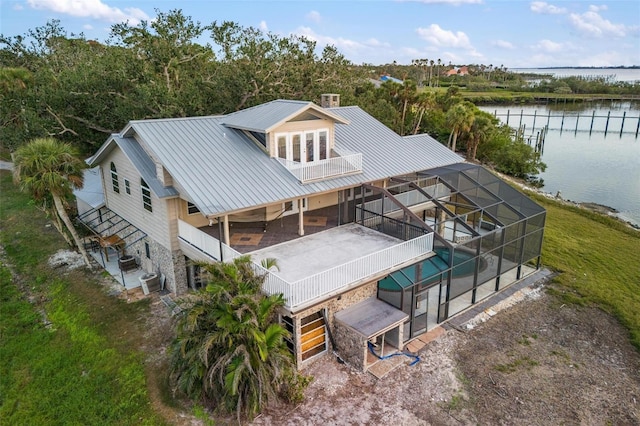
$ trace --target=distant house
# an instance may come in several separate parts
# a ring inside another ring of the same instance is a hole
[[[255,269],[266,275],[264,291],[269,294],[282,293],[287,303],[280,316],[282,324],[292,333],[288,343],[300,367],[330,350],[331,336],[342,358],[365,371],[370,365],[367,357],[368,341],[399,349],[432,328],[534,272],[539,264],[546,214],[543,208],[480,166],[468,163],[427,134],[401,137],[357,106],[339,107],[339,94],[322,95],[321,106],[305,101],[277,100],[226,115],[130,121],[121,132],[111,135],[88,162],[104,198],[92,196],[84,203],[80,219],[103,238],[117,239],[145,271],[163,273],[169,291],[178,295],[203,286],[197,261],[213,262],[230,261],[244,253],[253,257]],[[260,264],[264,258],[275,258],[280,270],[264,270]]]
[[[469,74],[467,66],[464,66],[460,67],[455,67],[451,70],[447,71],[446,76],[460,75],[461,76],[467,75]]]
[[[380,81],[384,82],[388,81],[392,81],[396,83],[403,84],[403,80],[398,79],[390,76],[387,74],[380,76]]]

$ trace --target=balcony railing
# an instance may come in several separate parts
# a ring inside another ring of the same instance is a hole
[[[276,158],[286,169],[302,183],[314,181],[351,174],[362,173],[362,153],[353,153],[324,160],[302,163],[288,160],[281,158]]]
[[[286,300],[286,305],[290,310],[332,294],[337,294],[340,290],[395,268],[417,258],[422,257],[431,252],[433,248],[433,232],[395,245],[321,272],[293,282],[288,282],[273,272],[267,270],[255,262],[254,267],[257,271],[266,275],[263,290],[268,294],[282,293]],[[179,238],[208,256],[212,260],[219,260],[220,241],[213,237],[184,222],[179,219]],[[226,245],[222,244],[225,262],[241,255]]]

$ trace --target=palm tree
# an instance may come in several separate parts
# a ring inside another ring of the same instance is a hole
[[[451,128],[451,133],[449,139],[448,147],[455,152],[456,148],[457,139],[460,133],[467,132],[470,130],[474,117],[474,112],[475,106],[466,100],[465,102],[460,102],[452,106],[446,113],[446,122]]]
[[[435,93],[430,91],[423,91],[417,95],[414,102],[414,106],[417,111],[417,115],[414,119],[413,132],[414,135],[418,133],[425,112],[429,110],[434,107],[436,102]]]
[[[474,161],[476,158],[477,149],[480,144],[487,140],[495,126],[495,123],[491,114],[480,110],[474,110],[474,119],[469,131],[469,138],[467,144],[467,160]]]
[[[170,350],[172,377],[178,388],[189,396],[229,412],[235,411],[239,421],[242,416],[253,416],[269,403],[277,401],[297,377],[293,360],[284,340],[288,333],[277,321],[278,310],[285,304],[282,294],[267,296],[260,290],[265,277],[258,272],[248,256],[243,256],[230,263],[200,264],[208,277],[209,282],[206,288],[182,301],[183,314],[178,322],[177,336]]]
[[[417,93],[417,88],[414,82],[410,80],[405,80],[399,93],[399,100],[402,104],[402,108],[400,128],[400,135],[405,136],[405,127],[407,111],[409,104],[413,104]]]
[[[430,62],[429,80],[429,87],[432,87],[432,74],[433,76],[432,70],[433,72],[433,67],[435,63],[433,59],[431,59]]]
[[[65,209],[66,199],[71,196],[74,188],[81,189],[83,185],[83,171],[86,167],[85,163],[79,159],[77,151],[70,145],[51,138],[38,138],[19,148],[14,154],[14,180],[20,186],[22,190],[30,192],[36,201],[45,201],[51,197],[55,207],[55,212],[71,235],[87,266],[91,268],[92,266],[85,249]]]

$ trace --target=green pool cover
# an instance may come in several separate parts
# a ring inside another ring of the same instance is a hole
[[[416,265],[412,265],[389,275],[378,283],[379,289],[394,291],[398,291],[411,286],[417,282],[429,283],[440,279],[440,275],[448,269],[449,250],[445,248],[437,248],[433,250],[437,255],[423,261],[421,265],[422,271],[419,278],[416,280]],[[469,261],[476,256],[471,253],[459,250],[454,251],[454,258],[453,277],[460,277],[474,274],[475,262]]]

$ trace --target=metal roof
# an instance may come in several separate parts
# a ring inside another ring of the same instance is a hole
[[[124,154],[129,159],[153,192],[160,198],[174,197],[179,195],[179,192],[171,186],[166,186],[157,178],[155,164],[149,156],[135,139],[122,137],[117,134],[112,134],[111,136],[92,157],[85,161],[92,167],[100,163],[105,156],[116,146],[120,147]]]
[[[363,173],[302,184],[285,168],[245,135],[243,131],[225,126],[230,116],[218,116],[132,121],[124,130],[131,138],[114,138],[136,165],[144,166],[150,173],[153,164],[146,154],[149,164],[134,161],[131,152],[136,146],[140,155],[143,149],[137,141],[150,150],[154,158],[161,162],[172,177],[182,197],[194,203],[205,216],[213,216],[325,192],[346,188],[395,176],[460,162],[464,160],[435,140],[425,135],[403,138],[358,107],[326,108],[327,113],[337,117],[346,124],[335,124],[336,149],[363,153]],[[261,125],[287,115],[280,110],[288,107],[299,112],[306,102],[278,101],[260,106],[270,105],[278,111]],[[259,108],[266,116],[270,115],[269,108]],[[98,161],[103,146],[91,161]]]
[[[363,153],[363,158],[365,173],[371,176],[370,181],[421,171],[436,167],[463,162],[463,158],[450,150],[433,138],[425,134],[402,137],[368,114],[358,106],[348,106],[329,109],[350,120],[350,125],[336,125],[336,146],[343,147],[351,151]]]
[[[160,198],[164,198],[178,196],[179,194],[177,190],[171,186],[165,186],[157,177],[155,164],[153,161],[136,140],[132,138],[124,138],[116,137],[115,141],[139,172],[144,180],[150,188]]]
[[[73,192],[76,197],[81,200],[94,209],[103,206],[105,202],[100,173],[100,167],[96,167],[91,169],[85,169],[83,172],[83,189],[75,189]]]
[[[346,123],[343,118],[330,113],[328,109],[323,109],[312,103],[307,101],[279,100],[269,102],[229,114],[224,118],[223,123],[225,126],[233,128],[253,131],[262,133],[266,133],[290,119],[310,109],[322,116],[326,116],[331,119],[337,122]]]

